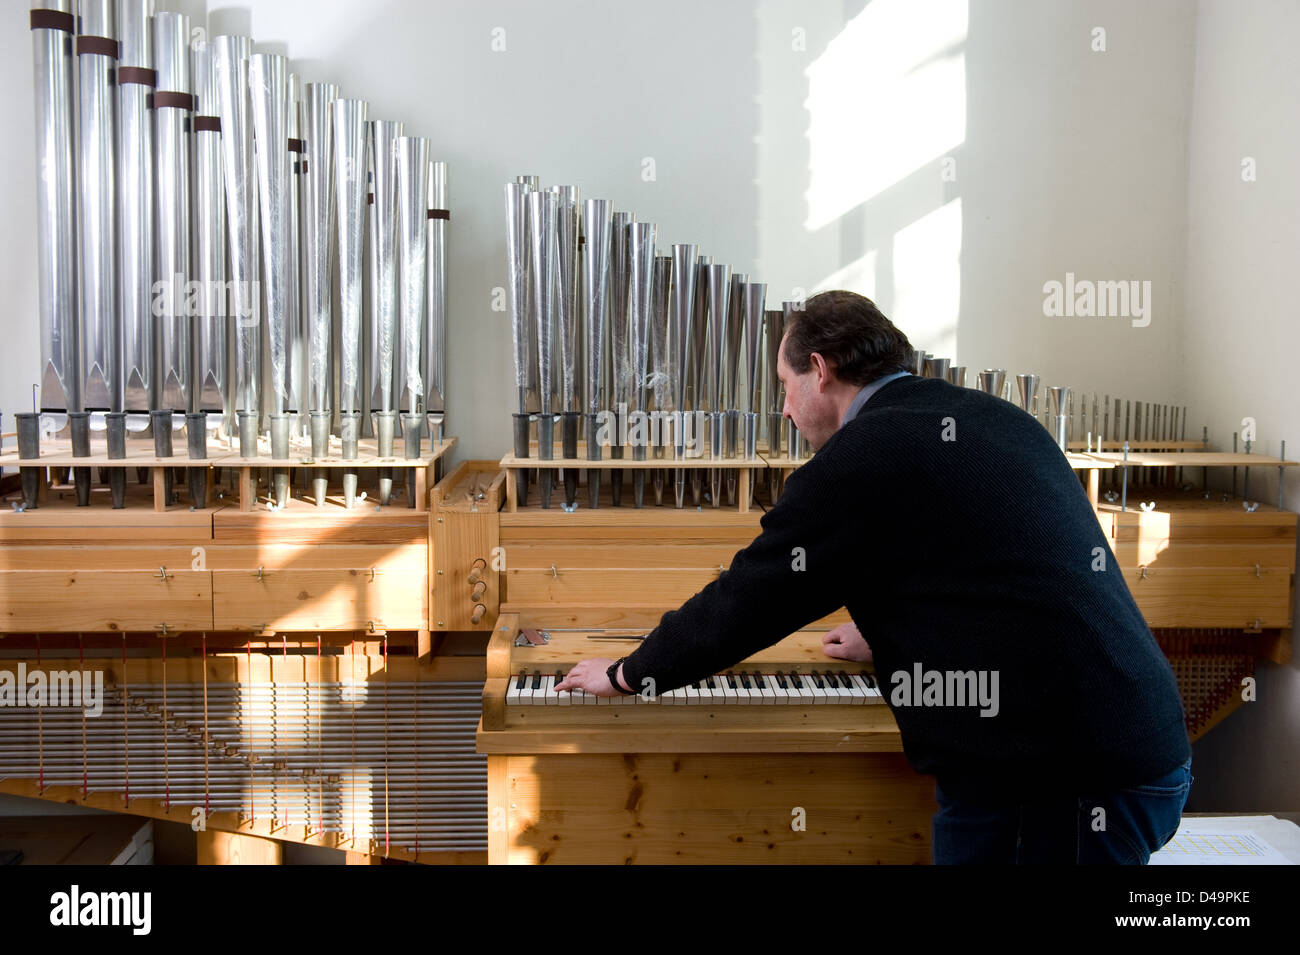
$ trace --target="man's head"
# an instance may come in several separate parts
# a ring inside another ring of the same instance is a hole
[[[819,449],[839,427],[847,408],[862,387],[879,378],[910,367],[913,353],[908,338],[879,311],[872,301],[849,291],[828,291],[809,298],[802,311],[792,311],[778,354],[777,371],[785,390],[784,416],[792,420],[814,449]]]

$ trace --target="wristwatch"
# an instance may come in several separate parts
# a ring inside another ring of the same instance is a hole
[[[619,668],[627,658],[623,657],[614,662],[607,670],[607,676],[613,688],[623,695],[636,695],[636,690],[624,689],[620,683],[617,676]]]

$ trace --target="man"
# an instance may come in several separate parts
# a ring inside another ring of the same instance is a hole
[[[878,684],[898,723],[905,753],[917,772],[936,774],[935,862],[1144,862],[1175,833],[1190,783],[1190,746],[1175,678],[1136,606],[1078,479],[1048,433],[1034,418],[1001,398],[910,374],[911,344],[866,298],[838,290],[814,296],[792,319],[779,349],[778,373],[786,392],[784,412],[818,451],[787,480],[784,494],[761,520],[762,531],[720,577],[662,620],[635,652],[621,661],[589,660],[575,666],[557,689],[581,688],[602,696],[653,688],[659,694],[723,670],[844,605],[855,623],[827,633],[823,649],[832,658],[874,661]]]

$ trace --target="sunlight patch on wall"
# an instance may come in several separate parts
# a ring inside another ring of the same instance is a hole
[[[966,115],[964,44],[968,21],[967,0],[874,0],[829,44],[825,52],[807,68],[810,154],[805,228],[818,230],[964,142]]]

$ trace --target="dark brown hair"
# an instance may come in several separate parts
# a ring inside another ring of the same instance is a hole
[[[900,370],[911,370],[913,350],[906,336],[884,316],[870,299],[849,291],[837,290],[820,293],[807,300],[802,311],[792,311],[785,332],[785,361],[796,374],[806,373],[811,366],[810,355],[818,352],[834,369],[837,377],[849,384],[861,386]]]

